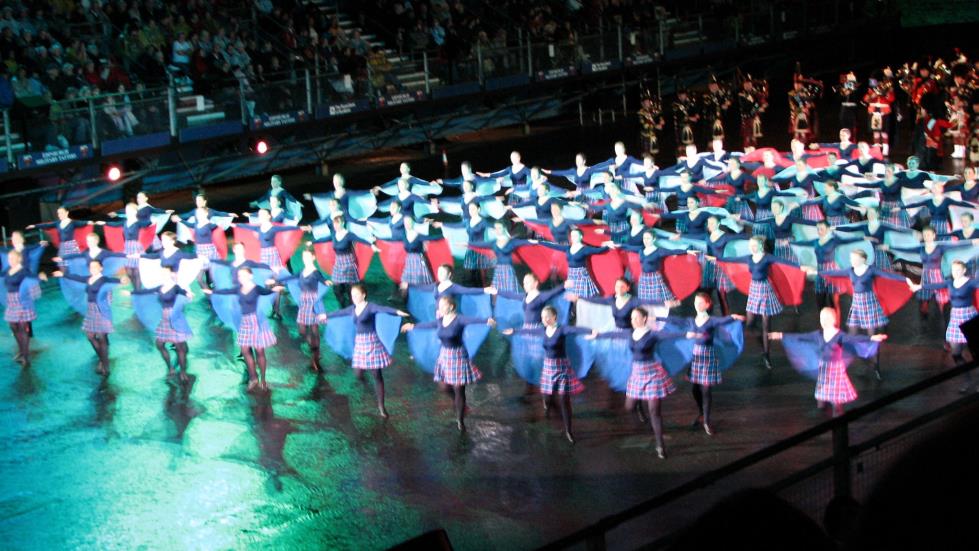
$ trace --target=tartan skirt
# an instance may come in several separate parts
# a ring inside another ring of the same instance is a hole
[[[315,292],[303,291],[300,295],[297,316],[297,324],[308,326],[316,325],[318,322],[314,307],[318,299],[318,294]]]
[[[371,370],[383,369],[387,367],[392,363],[392,358],[383,345],[376,333],[372,332],[366,333],[357,333],[355,336],[355,342],[353,352],[352,365],[352,369]]]
[[[773,254],[777,257],[794,263],[798,263],[794,253],[791,247],[791,242],[790,238],[779,238],[775,240]]]
[[[631,227],[627,220],[623,221],[612,222],[608,224],[611,240],[617,243],[624,243],[628,241]]]
[[[630,376],[627,382],[626,395],[630,399],[647,400],[663,398],[676,391],[675,384],[659,362],[647,360],[645,361],[633,361]]]
[[[124,253],[126,256],[125,267],[130,269],[137,268],[139,263],[139,255],[143,254],[144,250],[141,243],[137,240],[126,240],[124,243]]]
[[[967,341],[960,328],[961,324],[966,322],[979,315],[973,306],[955,307],[951,309],[949,322],[944,339],[951,344],[965,344]]]
[[[937,235],[940,236],[949,234],[951,230],[949,222],[947,218],[931,218],[930,224],[935,230]]]
[[[572,286],[568,291],[578,296],[587,298],[598,295],[599,291],[586,267],[569,267],[567,276],[567,280],[571,282]]]
[[[836,227],[848,224],[850,222],[845,215],[832,215],[827,217],[827,223],[832,227]]]
[[[704,386],[713,386],[722,383],[722,377],[719,368],[719,363],[713,346],[699,343],[695,343],[693,347],[693,355],[688,377],[689,381],[694,384],[698,384]]]
[[[210,260],[219,260],[220,258],[216,246],[210,243],[195,244],[195,251],[197,258],[201,259],[203,268],[210,267]]]
[[[492,286],[501,292],[519,293],[521,289],[518,288],[516,275],[512,264],[498,264],[494,271],[492,282]]]
[[[434,282],[432,275],[425,258],[421,253],[408,253],[405,262],[402,274],[402,282],[411,285],[426,285]]]
[[[334,283],[345,284],[359,282],[359,273],[355,255],[352,253],[339,253],[335,255],[335,261],[331,277]]]
[[[111,319],[106,318],[100,311],[96,302],[88,302],[86,314],[83,321],[82,330],[87,333],[96,333],[105,334],[112,333],[114,330]]]
[[[260,261],[269,267],[273,273],[281,271],[284,267],[282,260],[277,249],[274,247],[262,247],[260,253]]]
[[[495,264],[494,259],[486,255],[470,249],[466,251],[463,263],[464,269],[471,270],[480,270],[492,268]]]
[[[844,404],[856,400],[857,393],[846,371],[846,363],[840,359],[828,362],[821,360],[819,364],[815,394],[815,400],[823,402],[828,402],[832,404]]]
[[[901,207],[898,201],[892,200],[883,200],[880,206],[882,221],[897,226],[907,228],[911,228],[911,222],[907,212]]]
[[[689,215],[683,214],[675,219],[675,227],[676,233],[681,233],[681,234],[686,232],[689,220]],[[680,208],[685,208],[684,206]]]
[[[471,361],[464,347],[448,348],[443,346],[440,350],[436,363],[433,381],[455,386],[473,384],[483,376]]]
[[[941,306],[949,302],[949,294],[948,289],[943,287],[942,289],[932,290],[922,288],[917,293],[917,299],[924,301],[934,298]],[[931,268],[929,267],[922,270],[922,283],[927,284],[940,283],[945,280],[939,267]]]
[[[847,325],[851,327],[858,327],[862,329],[874,329],[886,326],[889,321],[882,308],[877,298],[873,292],[854,292],[853,298],[847,321]]]
[[[545,357],[543,363],[543,368],[540,381],[541,393],[547,395],[557,394],[561,395],[568,394],[576,394],[580,393],[584,390],[584,386],[574,373],[568,358],[549,358]]]
[[[705,289],[715,289],[722,293],[726,293],[735,289],[733,282],[714,260],[708,260],[701,254],[702,276],[701,286]]]
[[[889,271],[893,271],[893,266],[890,258],[888,254],[884,251],[879,248],[875,247],[874,250],[874,263],[877,268],[883,270]]]
[[[521,327],[523,329],[540,329],[544,327],[542,323],[540,322],[531,322],[525,321]]]
[[[4,315],[4,321],[12,323],[18,323],[34,321],[37,318],[35,309],[26,307],[21,303],[19,292],[6,292],[7,304]]]
[[[81,253],[78,243],[73,239],[61,242],[58,248],[58,256],[63,259],[67,256]],[[66,263],[62,261],[58,263],[59,268],[63,270],[66,268]]]
[[[841,285],[832,283],[827,279],[817,274],[814,287],[816,293],[827,293],[838,294],[843,292],[844,290]],[[820,262],[817,268],[821,271],[839,270],[838,264],[834,261],[828,262]]]
[[[183,343],[189,341],[192,336],[191,334],[177,331],[173,326],[170,320],[172,312],[171,308],[163,308],[161,320],[155,331],[155,337],[157,341],[172,343]]]
[[[783,307],[778,298],[769,280],[759,281],[752,280],[750,284],[746,311],[751,314],[772,316],[781,313]]]
[[[237,334],[237,344],[241,347],[248,347],[258,349],[264,349],[275,345],[277,340],[274,334],[266,325],[265,329],[261,327],[256,313],[242,315]]]
[[[823,213],[819,206],[815,204],[802,205],[802,216],[804,220],[809,221],[820,221],[824,219]]]
[[[647,303],[663,303],[676,300],[674,295],[665,282],[664,278],[660,272],[642,272],[638,284],[638,294],[640,302]]]
[[[773,216],[769,208],[763,207],[757,207],[754,216],[755,223],[752,226],[752,235],[762,236],[769,240],[774,239],[774,229],[770,223],[757,223],[763,221],[770,220]]]

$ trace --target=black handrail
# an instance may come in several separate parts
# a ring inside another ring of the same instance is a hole
[[[849,424],[878,411],[894,403],[976,369],[979,365],[973,362],[950,369],[897,391],[863,406],[858,407],[839,416],[796,434],[671,489],[650,499],[619,512],[605,517],[593,524],[541,547],[542,550],[562,549],[602,536],[618,526],[633,519],[711,485],[721,480],[814,438],[846,428]],[[830,460],[829,465],[835,464],[835,460]]]

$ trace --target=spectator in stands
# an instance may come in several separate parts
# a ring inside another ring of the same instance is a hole
[[[392,73],[392,66],[386,54],[380,46],[374,46],[368,59],[368,64],[371,69],[373,87],[380,93],[392,93],[397,91],[399,87],[396,77]]]
[[[190,57],[193,52],[193,45],[187,39],[186,34],[182,32],[178,32],[176,38],[172,43],[172,54],[171,58],[173,65],[177,67],[185,73],[189,71]]]
[[[370,44],[362,37],[359,29],[355,29],[349,42],[349,45],[358,56],[367,57],[370,52]]]
[[[264,14],[270,14],[273,10],[274,7],[271,0],[255,0],[254,4],[257,9]]]
[[[140,40],[144,50],[148,50],[151,48],[161,48],[165,42],[162,30],[160,28],[157,23],[156,19],[150,19],[149,23],[140,30]]]
[[[423,20],[418,19],[415,24],[414,28],[411,32],[409,36],[411,50],[413,54],[421,51],[427,49],[429,40],[429,33]]]
[[[100,90],[104,89],[105,83],[100,71],[96,67],[94,61],[89,60],[84,67],[82,77],[87,84]],[[52,70],[49,67],[49,76]]]
[[[50,63],[46,69],[46,75],[42,78],[42,83],[55,99],[59,99],[63,98],[70,83],[62,74],[60,66],[54,63]]]
[[[0,73],[0,109],[8,109],[13,106],[15,98],[13,87],[5,68]]]

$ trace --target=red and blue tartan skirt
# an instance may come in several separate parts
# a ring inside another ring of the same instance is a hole
[[[180,332],[174,329],[170,319],[173,311],[169,308],[163,308],[161,320],[155,331],[155,337],[157,341],[172,343],[183,343],[189,341],[192,335],[188,333]]]
[[[754,215],[748,202],[743,200],[739,200],[735,197],[731,197],[728,201],[725,208],[730,212],[740,214],[740,220],[744,222],[749,222],[754,220]]]
[[[355,342],[353,352],[352,365],[352,369],[372,370],[387,368],[391,363],[392,359],[390,355],[383,345],[376,333],[372,332],[366,333],[357,333],[355,336]]]
[[[195,251],[197,258],[201,259],[203,268],[209,268],[211,260],[221,260],[216,246],[210,243],[195,244]]]
[[[282,260],[277,249],[274,247],[262,247],[260,253],[260,261],[268,266],[274,274],[280,271],[284,268]]]
[[[638,287],[638,296],[641,303],[662,303],[675,300],[675,296],[669,288],[660,272],[643,272],[639,278]]]
[[[937,235],[940,236],[946,235],[951,233],[951,230],[949,222],[947,218],[931,218],[930,224],[935,230]]]
[[[762,236],[769,240],[774,239],[774,229],[770,223],[760,223],[764,221],[770,220],[773,216],[769,208],[760,206],[756,208],[753,218],[755,222],[752,226],[752,235],[757,236]]]
[[[434,381],[451,385],[466,385],[475,383],[483,376],[471,361],[464,347],[448,348],[443,346],[440,350],[436,363],[434,373]]]
[[[318,294],[314,292],[303,291],[300,295],[297,316],[297,324],[308,326],[316,325],[318,322],[316,313],[314,307],[318,299]]]
[[[631,399],[646,400],[663,398],[676,391],[675,385],[669,375],[658,361],[633,361],[630,376],[627,382],[626,396]]]
[[[518,293],[520,290],[517,284],[517,278],[512,264],[497,264],[493,275],[492,284],[498,291],[503,292]]]
[[[918,300],[925,301],[933,298],[942,306],[949,302],[949,292],[947,288],[943,288],[935,290],[921,288],[917,293]],[[942,283],[944,279],[940,268],[925,268],[922,272],[922,283],[927,284]]]
[[[95,333],[108,334],[114,331],[113,325],[111,320],[103,315],[95,302],[88,302],[86,314],[83,321],[82,330],[87,333]]]
[[[424,256],[420,253],[408,253],[406,259],[402,274],[402,282],[411,285],[426,285],[434,282],[431,272]]]
[[[845,215],[832,215],[827,218],[827,223],[832,227],[836,227],[848,224],[850,222]]]
[[[237,344],[241,347],[248,347],[258,349],[264,349],[275,345],[277,340],[273,332],[266,326],[263,328],[260,324],[256,313],[242,315],[237,335]]]
[[[713,346],[699,343],[695,343],[693,347],[693,355],[688,378],[691,383],[706,386],[713,386],[722,383],[722,377],[719,367],[719,363]]]
[[[967,341],[959,326],[979,315],[973,306],[966,307],[951,307],[950,318],[944,339],[951,344],[965,344]]]
[[[716,289],[720,292],[725,293],[729,292],[735,289],[733,282],[721,268],[716,261],[706,259],[704,255],[700,255],[702,270],[702,279],[701,286],[705,289]]]
[[[891,260],[888,254],[884,251],[877,247],[874,247],[874,265],[879,269],[889,271],[893,271],[893,268]]]
[[[817,275],[815,281],[814,289],[817,294],[822,293],[840,294],[845,290],[840,284],[832,283],[824,277]],[[828,271],[839,270],[838,264],[834,261],[828,262],[820,262],[817,268],[821,271]]]
[[[773,254],[777,257],[797,264],[798,262],[792,249],[789,238],[779,238],[775,240]]]
[[[858,327],[862,329],[875,329],[886,326],[889,321],[882,308],[877,298],[873,292],[854,292],[853,297],[847,321],[847,325],[851,327]]]
[[[911,222],[907,212],[901,207],[898,201],[892,200],[886,200],[881,202],[880,208],[881,212],[881,217],[884,222],[897,226],[907,228],[911,228]]]
[[[768,280],[760,281],[751,280],[750,284],[746,311],[751,314],[772,316],[781,313],[783,307],[778,298],[771,284]]]
[[[37,317],[34,308],[25,307],[21,301],[19,292],[6,292],[7,304],[4,315],[4,321],[12,323],[18,323],[34,321]]]
[[[483,254],[471,249],[466,251],[463,262],[464,269],[471,270],[491,269],[495,264],[494,259],[487,255]]]
[[[332,274],[332,279],[334,283],[344,284],[355,283],[359,282],[359,273],[356,258],[353,253],[340,253],[335,255],[335,261]]]
[[[544,327],[542,323],[538,321],[539,322],[535,322],[525,321],[521,327],[523,329],[539,329]]]
[[[823,212],[817,204],[802,205],[802,216],[804,220],[817,222],[823,220],[824,218]]]
[[[543,368],[540,381],[541,393],[547,395],[557,394],[561,395],[568,394],[576,394],[580,393],[584,390],[584,386],[572,370],[571,364],[569,358],[549,358],[545,357],[543,363]]]
[[[61,242],[58,248],[58,256],[63,259],[67,256],[82,253],[77,243],[74,239]],[[60,269],[64,270],[67,266],[65,262],[61,260],[58,264]]]
[[[619,221],[608,223],[608,230],[612,241],[619,243],[623,243],[628,241],[631,228],[629,221],[625,220],[626,221]]]
[[[588,298],[599,294],[598,289],[591,277],[590,273],[586,267],[569,267],[567,275],[567,280],[571,282],[573,286],[567,291],[580,297]]]
[[[818,370],[815,397],[816,401],[827,402],[834,404],[843,404],[857,400],[857,393],[847,373],[845,361],[836,360],[830,362],[820,361]]]
[[[137,268],[139,263],[139,255],[144,254],[144,249],[141,243],[137,240],[126,240],[124,243],[124,253],[126,256],[125,267],[130,269]]]

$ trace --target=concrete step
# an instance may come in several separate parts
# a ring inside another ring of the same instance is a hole
[[[224,112],[217,112],[215,111],[186,117],[187,126],[195,126],[212,123],[224,120],[226,116]]]

